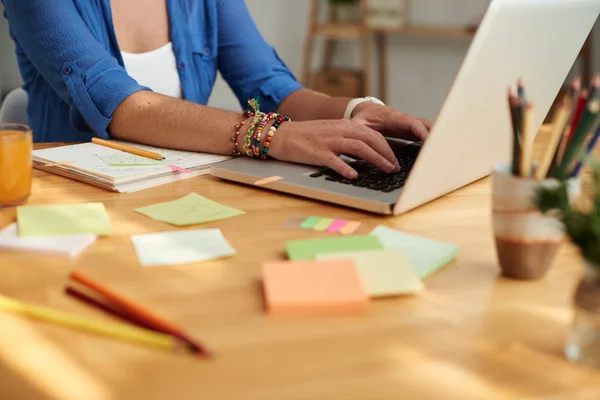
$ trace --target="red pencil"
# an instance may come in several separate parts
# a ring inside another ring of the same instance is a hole
[[[583,90],[580,95],[577,101],[569,129],[569,136],[566,144],[570,143],[577,129],[577,127],[583,115],[583,112],[587,102],[588,96],[588,90]]]
[[[97,293],[105,297],[120,308],[121,312],[129,315],[134,319],[155,330],[170,334],[185,342],[195,351],[206,356],[211,356],[211,353],[202,346],[191,339],[178,327],[172,323],[164,320],[145,309],[122,296],[98,283],[80,272],[75,271],[71,273],[70,278]]]

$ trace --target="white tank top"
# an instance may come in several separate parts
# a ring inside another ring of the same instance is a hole
[[[140,85],[147,86],[155,92],[177,98],[182,98],[181,84],[178,72],[176,60],[172,47],[172,43],[170,42],[165,45],[157,49],[144,53],[133,53],[121,52],[125,67],[129,75],[137,81]]]

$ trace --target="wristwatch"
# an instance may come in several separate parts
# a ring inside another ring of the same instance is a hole
[[[344,119],[351,119],[354,109],[360,104],[364,102],[372,102],[381,105],[385,105],[382,101],[374,97],[365,97],[363,98],[356,98],[350,101],[347,106],[344,115]]]

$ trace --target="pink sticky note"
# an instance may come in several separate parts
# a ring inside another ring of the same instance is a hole
[[[337,233],[346,225],[348,221],[340,219],[336,219],[333,223],[331,223],[327,229],[328,234],[329,233]]]
[[[191,173],[193,172],[189,170],[175,165],[167,165],[167,167],[174,171],[184,173]]]

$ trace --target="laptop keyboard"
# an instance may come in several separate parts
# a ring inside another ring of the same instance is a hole
[[[354,161],[347,163],[359,173],[358,179],[353,180],[347,179],[340,175],[336,172],[329,168],[324,168],[309,176],[312,178],[317,178],[341,184],[367,188],[368,189],[388,193],[403,187],[408,177],[410,171],[421,149],[420,145],[412,145],[402,146],[395,150],[394,152],[400,164],[401,170],[395,173],[386,173],[373,166],[364,161]]]

